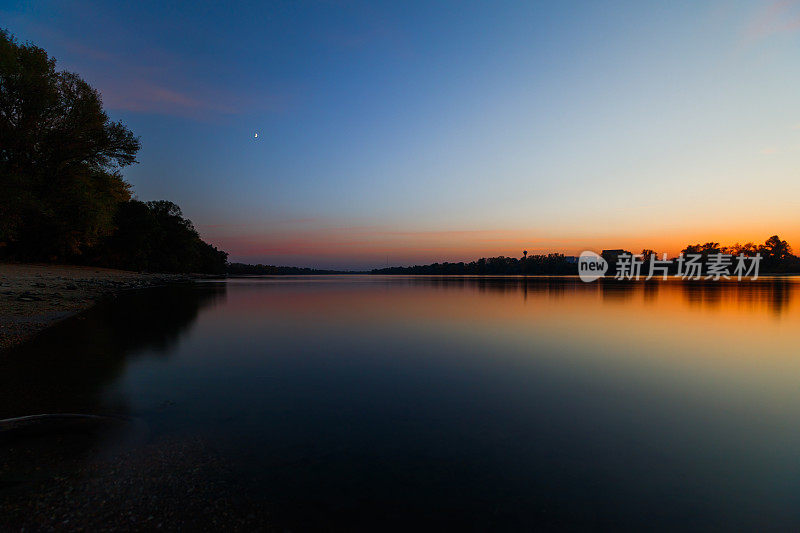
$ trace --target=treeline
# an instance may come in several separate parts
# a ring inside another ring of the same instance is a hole
[[[42,49],[30,43],[20,44],[5,30],[0,30],[0,258],[20,260],[54,261],[92,264],[126,269],[175,272],[225,273],[227,254],[202,241],[192,224],[174,203],[164,201],[143,203],[132,198],[131,187],[122,177],[121,169],[136,162],[140,141],[123,123],[111,121],[104,111],[99,93],[76,74],[56,70],[56,62]]]
[[[227,253],[219,250],[201,239],[190,220],[183,218],[180,208],[172,202],[166,201],[143,202],[135,200],[130,200],[119,205],[114,221],[115,229],[111,235],[101,240],[98,245],[88,251],[85,255],[93,264],[139,271],[162,272],[190,272],[222,275],[226,273]]]
[[[562,254],[556,253],[537,255],[528,255],[525,251],[522,258],[502,257],[482,258],[476,261],[452,263],[447,262],[405,267],[391,267],[371,270],[371,274],[440,275],[577,275],[579,266],[573,257],[569,259]],[[719,253],[737,256],[742,253],[750,257],[760,253],[759,273],[800,273],[800,258],[792,254],[792,247],[777,235],[773,235],[762,244],[758,245],[751,243],[722,246],[717,242],[710,242],[687,245],[682,251],[683,255],[692,254],[701,254],[700,262],[706,264],[710,255]],[[619,255],[637,253],[619,249],[620,250],[605,250],[602,255],[609,265],[608,275],[613,276],[616,271],[616,262]],[[647,265],[651,257],[661,260],[663,255],[649,249],[644,249],[638,254],[644,263],[642,273],[647,274]],[[673,274],[678,271],[678,262],[673,258],[669,265],[668,271]]]
[[[792,248],[787,241],[783,240],[777,235],[772,235],[763,244],[757,245],[751,242],[743,244],[737,243],[723,247],[717,242],[710,242],[688,245],[682,250],[682,254],[700,254],[705,261],[709,255],[722,253],[723,254],[753,256],[761,254],[760,272],[773,273],[800,273],[800,259],[792,253]]]
[[[515,258],[502,256],[489,258],[484,258],[467,263],[462,262],[454,263],[438,263],[405,267],[392,267],[371,270],[372,274],[440,275],[576,275],[578,272],[576,263],[568,262],[566,257],[562,254],[556,253],[537,255],[526,255],[521,258]]]
[[[239,275],[321,275],[344,274],[355,274],[363,272],[329,270],[298,267],[276,266],[259,264],[229,263],[227,267],[227,273],[234,276]]]
[[[748,257],[760,256],[759,267],[759,273],[779,274],[790,273],[800,273],[800,259],[792,253],[792,247],[777,235],[772,235],[762,244],[757,244],[750,242],[743,244],[722,245],[718,242],[709,241],[704,243],[688,244],[680,251],[686,261],[695,256],[701,256],[696,261],[705,267],[714,260],[718,258],[718,254],[730,255],[732,261],[741,254]],[[624,250],[609,250],[604,252],[603,256],[609,264],[609,273],[615,273],[617,258],[621,252],[631,254]],[[661,261],[664,255],[649,249],[644,249],[638,254],[646,268],[652,257]],[[672,258],[667,266],[670,274],[678,273],[679,269],[677,258]]]

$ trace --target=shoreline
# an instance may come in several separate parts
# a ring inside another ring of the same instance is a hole
[[[101,299],[113,296],[126,290],[155,287],[168,284],[191,282],[200,276],[181,274],[152,274],[87,266],[57,265],[34,263],[0,263],[0,354],[18,345],[58,322],[90,308]]]

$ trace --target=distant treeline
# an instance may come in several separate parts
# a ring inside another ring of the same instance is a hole
[[[445,275],[577,275],[579,266],[574,258],[567,258],[564,254],[554,253],[539,255],[529,255],[523,251],[523,257],[517,258],[501,256],[481,259],[467,263],[438,263],[405,267],[391,267],[371,270],[371,274]],[[751,242],[726,246],[722,246],[717,242],[687,245],[682,251],[683,254],[698,254],[702,256],[700,262],[706,264],[710,255],[722,254],[754,256],[758,253],[762,258],[759,267],[759,273],[800,273],[800,258],[792,254],[791,245],[774,234],[759,246]],[[606,251],[602,254],[610,266],[607,275],[613,275],[616,271],[616,262],[619,255],[637,253],[619,249]],[[662,259],[663,255],[649,249],[645,249],[637,254],[643,262],[641,273],[647,275],[647,267],[651,257]],[[678,263],[674,259],[669,263],[668,272],[675,274],[678,270]]]
[[[438,263],[405,267],[392,267],[371,270],[371,274],[445,275],[578,275],[577,263],[570,263],[563,254],[555,253],[525,256],[521,258],[515,258],[502,256],[489,258],[484,258],[467,263]]]
[[[792,248],[787,241],[783,240],[776,234],[767,239],[763,244],[757,245],[751,242],[722,246],[717,242],[707,242],[703,244],[697,244],[689,245],[681,251],[685,254],[702,254],[704,261],[709,255],[722,253],[723,254],[753,256],[761,254],[760,272],[773,273],[800,273],[800,259],[792,253]],[[642,252],[650,252],[648,249]]]
[[[229,263],[227,267],[227,271],[228,275],[319,275],[346,274],[357,274],[362,272],[329,270],[298,267],[276,266],[259,264]]]
[[[744,244],[722,245],[718,242],[711,241],[704,243],[689,244],[680,251],[686,260],[690,259],[692,255],[700,256],[698,262],[705,266],[722,254],[731,256],[733,262],[741,254],[750,258],[760,254],[759,273],[781,274],[786,273],[800,273],[800,258],[792,254],[792,247],[777,235],[772,235],[762,244],[756,244],[749,242]],[[642,271],[647,272],[646,268],[652,257],[658,260],[662,259],[663,255],[650,249],[644,249],[639,254],[643,263]],[[608,250],[603,255],[609,265],[609,271],[613,274],[616,270],[616,259],[619,252],[629,252],[621,250]],[[678,259],[673,258],[668,265],[668,272],[672,274],[679,272]]]
[[[99,93],[76,74],[55,69],[56,62],[42,49],[32,44],[19,44],[6,30],[0,30],[0,258],[81,263],[136,270],[225,274],[227,254],[202,241],[191,222],[183,217],[177,205],[167,201],[143,202],[132,199],[131,186],[122,178],[121,169],[136,162],[140,142],[123,123],[111,121],[104,111]]]

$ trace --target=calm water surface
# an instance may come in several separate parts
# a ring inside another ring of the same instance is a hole
[[[144,423],[148,440],[167,435],[205,439],[231,464],[245,490],[269,507],[278,525],[297,530],[323,526],[334,529],[436,525],[478,529],[644,527],[699,529],[714,527],[798,529],[800,514],[800,279],[777,278],[748,282],[583,283],[572,278],[500,279],[353,276],[238,279],[129,293],[54,328],[0,362],[0,418],[37,413],[68,412],[122,414]]]

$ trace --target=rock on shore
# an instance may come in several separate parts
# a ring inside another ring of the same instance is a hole
[[[58,321],[90,307],[99,299],[123,290],[148,287],[191,280],[191,276],[172,274],[149,274],[92,267],[33,264],[0,263],[0,352],[22,341]]]

